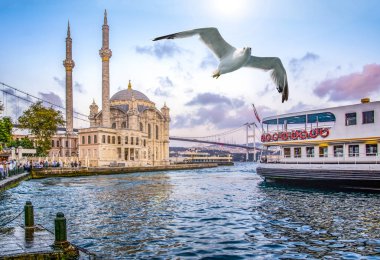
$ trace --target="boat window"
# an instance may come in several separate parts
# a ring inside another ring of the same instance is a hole
[[[374,123],[374,111],[366,111],[362,113],[363,117],[363,121],[362,122],[363,124]]]
[[[377,144],[366,144],[366,155],[369,156],[376,156],[377,154]]]
[[[333,113],[329,112],[322,112],[324,113],[320,113],[308,114],[307,118],[307,122],[309,123],[326,122],[335,122],[336,120],[335,116]]]
[[[346,121],[346,126],[352,125],[356,125],[357,123],[356,116],[356,112],[352,113],[346,113],[346,118],[345,123]]]
[[[327,146],[325,147],[319,147],[319,157],[328,157],[328,148]]]
[[[348,147],[348,151],[349,157],[358,157],[359,155],[359,145],[349,145]]]
[[[314,147],[306,147],[306,153],[307,157],[314,157]]]
[[[284,158],[290,158],[291,157],[291,153],[290,148],[284,148]]]
[[[297,158],[301,158],[301,147],[295,147],[294,150],[294,157]]]
[[[280,124],[302,124],[306,123],[306,118],[308,123],[325,122],[335,122],[336,120],[335,116],[333,113],[329,112],[324,112],[320,113],[315,113],[311,114],[305,115],[307,114],[288,117],[283,117],[276,119],[263,120],[263,124],[273,125]]]
[[[335,145],[333,148],[334,153],[334,157],[343,157],[343,145]]]

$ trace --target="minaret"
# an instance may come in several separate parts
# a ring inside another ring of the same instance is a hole
[[[73,101],[72,80],[72,69],[74,68],[75,64],[73,60],[72,59],[72,40],[70,37],[70,25],[68,21],[67,35],[66,40],[66,58],[63,62],[63,64],[66,70],[66,132],[69,133],[73,133]]]
[[[127,113],[128,116],[130,121],[129,124],[130,128],[133,130],[139,130],[138,117],[139,114],[138,109],[138,105],[136,100],[132,92],[132,95],[130,104],[129,109]],[[132,91],[132,89],[131,81],[129,81],[128,88],[129,91]]]
[[[102,59],[102,127],[111,127],[110,120],[110,106],[109,101],[110,97],[109,76],[109,60],[112,55],[112,51],[109,48],[109,27],[107,23],[107,13],[105,9],[104,18],[104,23],[102,27],[102,33],[103,31],[102,40],[102,48],[100,49],[99,54]]]

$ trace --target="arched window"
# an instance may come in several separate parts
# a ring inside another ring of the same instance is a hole
[[[155,130],[156,135],[156,139],[159,139],[159,129],[157,124],[156,126],[156,132]]]
[[[102,143],[106,143],[106,139],[105,135],[102,135]]]
[[[97,142],[97,135],[94,135],[94,144],[98,143]]]
[[[125,129],[126,127],[127,129],[127,125],[125,121],[123,123],[122,121],[121,128]]]
[[[139,145],[139,137],[136,137],[136,145]]]
[[[118,136],[118,144],[121,144],[121,138],[122,137]]]
[[[112,128],[115,129],[116,129],[116,123],[114,123],[116,122],[112,123]]]
[[[54,147],[54,140],[52,140],[52,142],[51,146]]]
[[[143,131],[143,123],[140,122],[140,131],[144,132]]]
[[[91,144],[91,136],[88,136],[88,144]]]
[[[152,125],[148,124],[148,138],[151,138],[151,126]]]
[[[146,147],[146,139],[144,139],[143,142],[144,147]]]
[[[107,138],[107,142],[108,144],[111,143],[111,138],[108,134]]]
[[[85,144],[85,136],[82,136],[82,144]],[[59,147],[59,141],[57,141],[57,147]]]
[[[128,144],[128,136],[125,136],[125,144]]]
[[[115,144],[115,136],[112,136],[112,144]]]
[[[135,144],[134,143],[134,139],[135,138],[131,137],[131,145]]]
[[[57,141],[56,144],[57,142],[57,147],[60,147],[60,143],[58,139]],[[82,137],[82,142],[84,145],[85,141],[85,137]]]

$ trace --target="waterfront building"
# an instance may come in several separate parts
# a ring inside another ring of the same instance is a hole
[[[112,51],[109,47],[109,28],[107,18],[107,14],[105,11],[104,18],[102,47],[99,52],[102,62],[102,109],[100,112],[98,106],[94,101],[90,106],[90,127],[79,129],[78,138],[79,159],[83,165],[94,166],[134,166],[157,165],[165,165],[169,164],[169,124],[170,120],[169,109],[166,104],[159,110],[155,107],[155,103],[150,101],[148,97],[139,91],[132,89],[132,85],[129,81],[128,88],[115,93],[110,99],[110,81],[109,62],[112,55]]]

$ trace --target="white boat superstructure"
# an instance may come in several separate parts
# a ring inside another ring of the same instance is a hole
[[[365,98],[362,103],[352,105],[308,111],[264,118],[263,123],[264,130],[261,139],[265,147],[280,147],[280,155],[271,159],[276,162],[289,163],[335,163],[339,164],[346,163],[380,163],[378,144],[380,137],[380,101],[374,102],[368,102]]]
[[[271,155],[266,157],[263,163],[258,166],[257,173],[267,181],[282,182],[300,184],[316,184],[322,187],[330,186],[343,188],[366,189],[380,191],[380,159],[379,154],[380,128],[380,101],[369,102],[369,99],[362,99],[361,103],[357,104],[288,114],[263,118],[263,133],[261,139],[267,149],[275,148],[279,151],[279,155]]]

